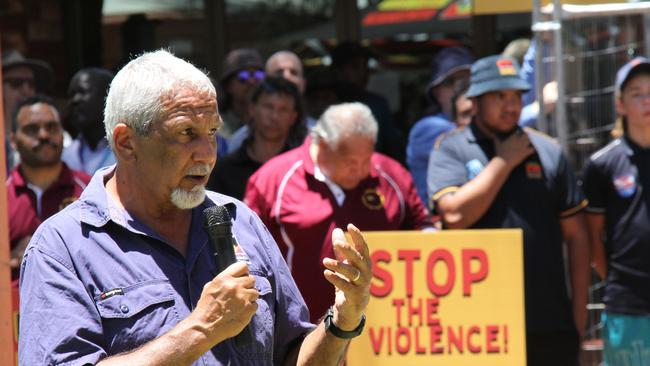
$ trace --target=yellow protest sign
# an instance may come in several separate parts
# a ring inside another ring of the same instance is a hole
[[[347,363],[351,366],[427,365],[518,366],[526,363],[523,268],[523,242],[521,229],[508,230],[482,230],[446,231],[434,233],[414,232],[365,232],[373,262],[373,279],[371,285],[371,298],[367,311],[367,322],[363,334],[351,342]]]

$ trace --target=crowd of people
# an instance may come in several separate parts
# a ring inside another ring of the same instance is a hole
[[[553,139],[534,129],[527,108],[540,113],[534,102],[524,105],[532,78],[510,54],[524,54],[519,43],[505,53],[475,60],[468,49],[459,46],[442,49],[433,58],[431,77],[424,92],[431,103],[430,112],[415,123],[405,139],[395,125],[386,98],[367,90],[369,53],[357,43],[341,43],[332,53],[331,79],[339,87],[315,109],[304,100],[310,89],[299,57],[291,51],[279,50],[265,61],[255,49],[233,49],[225,58],[217,83],[196,67],[166,51],[149,52],[135,58],[115,74],[100,68],[83,68],[71,78],[64,114],[44,93],[52,72],[46,64],[11,51],[2,58],[8,177],[12,284],[20,287],[19,364],[133,364],[145,359],[150,364],[341,364],[350,339],[362,333],[372,276],[369,254],[362,232],[378,230],[440,230],[484,228],[523,228],[527,365],[579,365],[580,342],[585,333],[587,296],[593,269],[605,281],[604,354],[607,364],[650,364],[650,265],[650,235],[646,235],[650,199],[644,190],[650,142],[650,60],[638,57],[625,64],[617,73],[615,102],[622,134],[590,158],[580,185],[564,152]],[[202,210],[215,205],[224,206],[231,218],[237,263],[218,273],[203,225]],[[252,335],[245,343],[237,335],[246,327]],[[347,242],[341,228],[353,239]]]

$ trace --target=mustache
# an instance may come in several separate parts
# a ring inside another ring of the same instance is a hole
[[[45,140],[47,141],[42,141],[37,145],[34,148],[34,150],[38,150],[48,145],[49,145],[54,148],[58,148],[60,146],[54,142],[50,140]]]
[[[186,171],[185,175],[206,175],[210,174],[211,170],[211,168],[209,164],[201,164],[192,167]]]

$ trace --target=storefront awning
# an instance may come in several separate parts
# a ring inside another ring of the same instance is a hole
[[[495,14],[528,12],[532,11],[532,0],[473,0],[474,5],[472,13],[476,15]],[[611,0],[562,0],[562,4],[586,5],[612,3],[624,3],[631,2],[633,1]],[[553,2],[550,0],[542,0],[542,5],[547,5]]]

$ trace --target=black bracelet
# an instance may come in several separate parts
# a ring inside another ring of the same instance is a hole
[[[366,317],[363,313],[360,323],[354,330],[350,331],[346,331],[342,330],[335,325],[333,321],[333,308],[329,307],[326,314],[324,319],[325,329],[331,333],[338,338],[349,339],[359,336],[362,332],[365,325]]]

